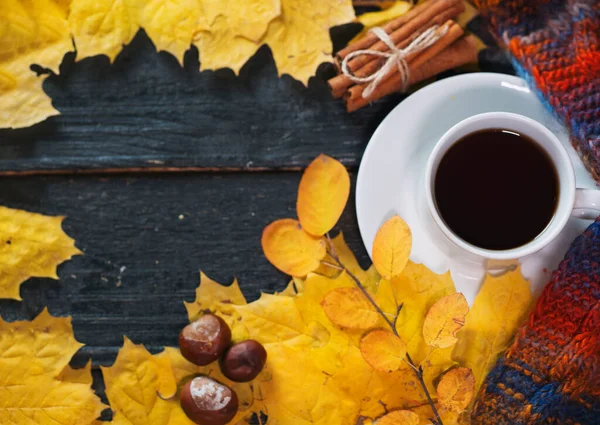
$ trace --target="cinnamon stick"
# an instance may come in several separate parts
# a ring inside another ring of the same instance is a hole
[[[430,0],[419,4],[403,15],[390,21],[383,26],[384,31],[389,34],[396,30],[419,14],[430,8],[436,4],[446,0]],[[353,51],[367,49],[379,40],[376,35],[368,33],[366,36],[342,49],[334,57],[341,62],[343,58]]]
[[[465,9],[463,0],[439,0],[430,8],[426,10],[389,35],[393,43],[396,44],[409,37],[429,22],[438,22],[439,25],[446,20],[459,14]],[[348,62],[348,68],[351,72],[355,72],[374,58],[372,56],[362,55],[353,59]],[[389,50],[387,45],[382,41],[378,41],[368,48],[369,50],[382,51]],[[454,16],[449,16],[442,20],[436,18],[448,10],[453,9]]]
[[[440,25],[448,20],[457,17],[464,9],[464,4],[461,3],[460,5],[451,7],[451,8],[434,17],[414,32],[402,40],[395,44],[400,49],[406,48],[409,44],[426,30],[435,25]],[[348,76],[341,74],[328,80],[328,84],[333,97],[337,99],[342,97],[348,88],[355,84]],[[378,70],[384,64],[385,59],[372,56],[367,57],[371,60],[358,69],[354,74],[359,77],[364,77],[370,75]],[[386,51],[389,50],[386,45]]]
[[[444,37],[414,58],[409,64],[410,75],[409,80],[409,85],[416,83],[451,68],[476,60],[477,56],[476,43],[471,35],[459,41],[455,41],[464,33],[458,24],[453,24]],[[368,98],[363,98],[363,93],[366,86],[362,85],[353,86],[346,92],[344,99],[348,112],[352,112],[365,106],[370,102],[403,89],[403,82],[400,73],[396,72],[378,85]]]

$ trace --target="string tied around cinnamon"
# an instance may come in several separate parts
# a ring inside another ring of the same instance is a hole
[[[342,73],[355,83],[359,84],[370,83],[365,89],[362,95],[364,98],[368,98],[394,67],[398,67],[402,82],[402,91],[406,91],[410,78],[410,70],[406,59],[408,55],[419,52],[426,49],[435,43],[448,32],[448,26],[445,25],[440,31],[440,25],[434,25],[425,31],[416,38],[406,47],[401,49],[396,46],[385,31],[379,27],[375,27],[369,30],[386,44],[390,50],[385,52],[367,49],[363,50],[359,50],[349,53],[344,59],[341,65]],[[347,63],[354,58],[363,55],[379,56],[387,59],[382,67],[368,76],[360,77],[353,74]]]

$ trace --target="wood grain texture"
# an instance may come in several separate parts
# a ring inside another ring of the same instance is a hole
[[[53,215],[67,215],[63,227],[85,254],[74,258],[59,267],[60,280],[31,279],[21,286],[23,301],[1,300],[0,307],[1,317],[10,320],[34,318],[46,305],[53,315],[72,315],[76,338],[87,345],[76,356],[75,365],[84,364],[91,354],[95,365],[112,363],[124,335],[156,352],[166,345],[176,345],[179,331],[187,323],[183,301],[192,301],[199,282],[199,269],[220,283],[230,283],[235,275],[249,301],[258,298],[260,291],[273,292],[284,288],[289,280],[269,264],[262,253],[260,239],[263,228],[274,219],[295,216],[295,202],[300,173],[273,172],[261,174],[195,174],[119,176],[104,177],[90,176],[13,177],[0,179],[0,205]],[[358,233],[354,205],[350,202],[340,222],[350,244],[363,263],[369,263]]]
[[[279,78],[269,49],[265,46],[250,60],[237,77],[229,70],[199,72],[198,52],[195,48],[187,52],[183,69],[170,54],[157,53],[145,34],[141,31],[111,66],[105,56],[99,56],[74,63],[72,54],[62,63],[60,76],[50,76],[43,86],[61,114],[31,128],[19,130],[0,130],[0,172],[37,172],[145,168],[162,169],[211,169],[220,168],[251,170],[269,168],[282,169],[306,166],[314,156],[313,152],[326,151],[350,166],[356,166],[371,134],[382,119],[397,104],[400,95],[379,102],[357,114],[347,115],[341,102],[331,99],[325,80],[328,69],[325,64],[307,88],[287,75]]]

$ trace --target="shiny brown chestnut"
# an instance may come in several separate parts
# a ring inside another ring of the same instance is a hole
[[[248,382],[254,379],[262,370],[266,362],[267,357],[267,353],[262,344],[254,340],[246,340],[231,346],[220,360],[220,365],[222,373],[230,380],[236,382]]]
[[[187,360],[197,365],[202,366],[208,365],[219,358],[231,342],[231,332],[229,327],[225,321],[216,315],[210,314],[205,314],[195,321],[184,327],[179,336],[179,345],[181,353]]]
[[[181,391],[180,396],[180,404],[183,410],[190,420],[199,425],[224,425],[231,421],[237,413],[239,404],[237,395],[234,390],[206,376],[200,376],[195,378],[186,384]]]

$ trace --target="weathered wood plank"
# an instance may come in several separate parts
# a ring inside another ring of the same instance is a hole
[[[157,53],[145,34],[141,31],[111,66],[106,57],[100,56],[73,63],[73,54],[66,58],[61,68],[61,76],[50,76],[43,86],[62,114],[30,128],[18,130],[0,130],[0,175],[59,172],[136,171],[140,169],[167,171],[292,169],[306,166],[317,153],[324,151],[340,160],[349,167],[355,168],[372,133],[388,112],[404,97],[400,94],[392,95],[353,114],[347,114],[342,103],[331,99],[324,79],[333,72],[325,64],[306,87],[286,75],[279,79],[269,48],[264,46],[243,68],[238,78],[229,70],[199,72],[198,52],[194,48],[187,53],[183,69],[170,54]],[[339,28],[335,35],[337,41],[348,38],[348,33]]]
[[[165,345],[176,345],[179,329],[187,322],[183,300],[192,301],[199,281],[198,270],[202,270],[218,282],[230,283],[235,275],[249,300],[257,299],[261,291],[272,292],[283,288],[289,280],[272,267],[261,253],[260,238],[263,228],[274,219],[295,216],[295,202],[300,173],[287,172],[236,174],[187,174],[123,176],[89,176],[13,177],[0,179],[0,205],[54,215],[66,215],[64,229],[85,253],[59,267],[60,282],[47,279],[31,279],[21,287],[23,302],[0,300],[0,313],[7,320],[31,319],[47,306],[53,315],[72,315],[76,337],[86,344],[74,363],[83,364],[91,354],[95,364],[111,364],[124,335],[155,350]],[[368,263],[358,232],[352,200],[340,223],[351,246],[362,261]]]

